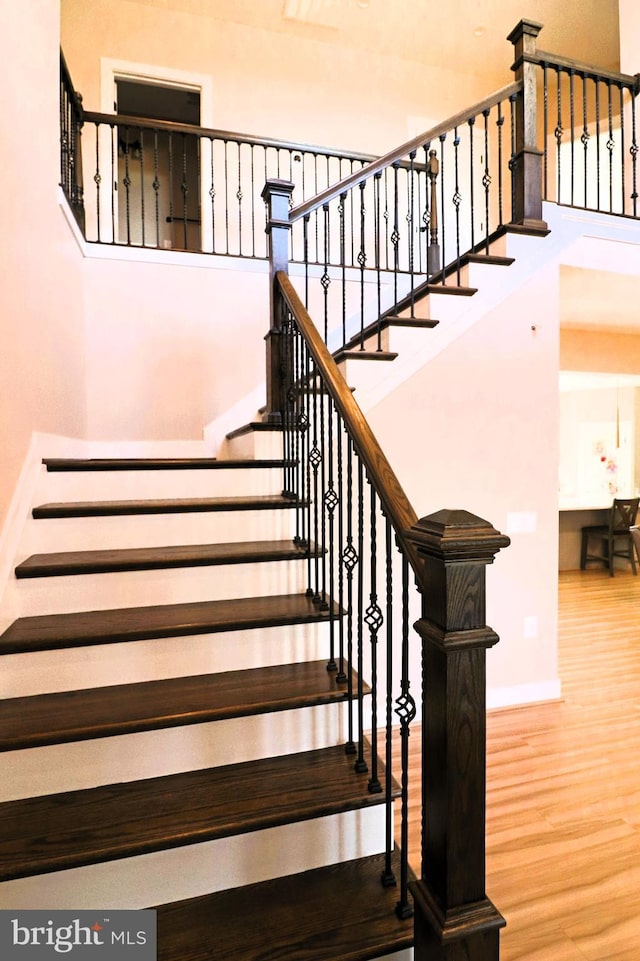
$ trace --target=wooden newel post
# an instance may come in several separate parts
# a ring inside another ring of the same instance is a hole
[[[546,229],[547,225],[542,218],[542,167],[543,153],[538,146],[537,111],[537,86],[536,39],[542,28],[542,24],[522,19],[507,38],[514,46],[515,59],[512,68],[515,74],[515,79],[523,82],[523,90],[516,102],[516,132],[515,155],[513,159],[514,197],[513,222],[528,227]]]
[[[486,704],[486,649],[498,642],[498,636],[485,623],[485,568],[510,540],[481,518],[462,510],[444,510],[419,520],[406,534],[424,561],[423,615],[415,626],[422,639],[423,667],[423,761],[422,866],[420,879],[411,886],[415,909],[415,961],[496,961],[499,957],[499,930],[506,922],[485,894]]]
[[[281,423],[281,413],[284,408],[282,395],[282,334],[284,319],[284,305],[276,284],[276,275],[279,270],[288,274],[290,234],[289,203],[295,185],[289,181],[273,179],[267,181],[261,195],[267,206],[267,223],[266,230],[269,240],[270,278],[270,328],[266,338],[266,410],[263,418],[270,423]]]

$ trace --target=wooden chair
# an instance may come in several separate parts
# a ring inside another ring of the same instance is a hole
[[[615,558],[623,558],[630,561],[634,576],[637,574],[635,559],[635,548],[630,528],[635,526],[640,497],[625,499],[614,499],[612,507],[609,512],[609,521],[607,525],[597,525],[582,527],[581,555],[580,568],[585,569],[588,562],[592,561],[603,563],[608,567],[610,576],[614,576],[614,568]],[[590,553],[590,543],[593,539],[600,544],[600,553]]]

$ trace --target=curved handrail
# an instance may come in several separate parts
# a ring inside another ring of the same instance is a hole
[[[285,301],[294,318],[336,407],[339,412],[381,503],[382,509],[395,530],[399,545],[408,559],[420,584],[424,580],[423,565],[414,546],[406,537],[406,532],[417,522],[418,517],[378,442],[370,426],[295,290],[287,274],[279,270],[275,276]]]
[[[407,156],[421,147],[445,134],[496,105],[518,94],[522,89],[522,81],[517,81],[510,84],[469,108],[449,118],[374,161],[318,194],[316,197],[297,206],[291,210],[289,219],[292,223],[308,215],[369,178],[381,172],[391,165],[399,163]]]

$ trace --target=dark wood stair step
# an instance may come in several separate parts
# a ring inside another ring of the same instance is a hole
[[[342,348],[335,352],[333,356],[336,364],[346,360],[353,360],[392,361],[396,359],[398,354],[394,352],[372,349],[363,349],[358,346],[347,346],[346,348]],[[356,343],[361,341],[359,336]]]
[[[327,671],[326,661],[314,661],[188,677],[183,677],[0,700],[0,751],[8,751],[256,715],[339,702],[348,699],[347,683],[336,683],[335,673]],[[357,677],[352,673],[352,690],[356,690]]]
[[[91,458],[87,459],[69,458],[44,458],[42,462],[49,472],[108,471],[171,470],[201,470],[277,468],[283,466],[283,459],[234,459],[198,458]]]
[[[368,773],[355,773],[352,756],[346,756],[343,745],[324,749],[160,777],[2,803],[0,807],[0,881],[9,880],[164,850],[368,807],[385,802],[384,793],[373,794],[368,791]]]
[[[304,593],[267,596],[81,612],[30,616],[17,619],[0,636],[0,655],[63,649],[168,637],[174,637],[318,622],[339,616],[337,606],[332,613],[321,611]]]
[[[209,544],[62,552],[32,555],[15,568],[16,578],[28,578],[181,568],[303,559],[307,556],[306,551],[289,540]],[[319,553],[312,547],[312,555]]]
[[[32,510],[32,516],[36,519],[140,515],[234,511],[274,510],[289,509],[299,507],[299,501],[279,495],[264,495],[209,498],[188,498],[102,501],[88,502],[50,503],[37,506]]]
[[[243,961],[365,961],[410,948],[413,944],[413,917],[401,921],[394,910],[399,895],[396,887],[383,887],[380,878],[385,866],[383,854],[368,857],[179,902],[158,905],[158,961],[210,961],[214,959]],[[394,852],[392,866],[395,876],[400,877],[399,856]]]

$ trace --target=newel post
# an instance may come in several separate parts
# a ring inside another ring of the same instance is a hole
[[[288,274],[290,233],[289,204],[295,185],[289,181],[273,179],[267,181],[261,195],[267,206],[267,222],[266,229],[269,239],[270,281],[270,328],[266,338],[266,405],[265,420],[272,423],[279,423],[284,406],[281,394],[283,389],[282,370],[283,365],[282,348],[282,333],[284,321],[284,305],[279,293],[276,282],[276,275],[280,270]]]
[[[499,638],[485,623],[485,568],[510,540],[486,521],[463,510],[443,510],[418,521],[406,534],[423,560],[423,613],[415,627],[422,639],[423,669],[423,756],[422,865],[420,879],[411,886],[415,909],[415,959],[419,961],[494,961],[499,958],[499,930],[506,923],[485,892],[486,706],[486,652]]]
[[[515,61],[512,67],[516,80],[523,83],[522,94],[517,98],[515,108],[515,155],[513,159],[514,196],[513,223],[529,227],[546,229],[547,225],[542,218],[542,167],[543,153],[538,146],[537,100],[537,76],[538,68],[535,59],[537,48],[536,40],[542,28],[542,24],[522,19],[506,39],[514,44]]]

